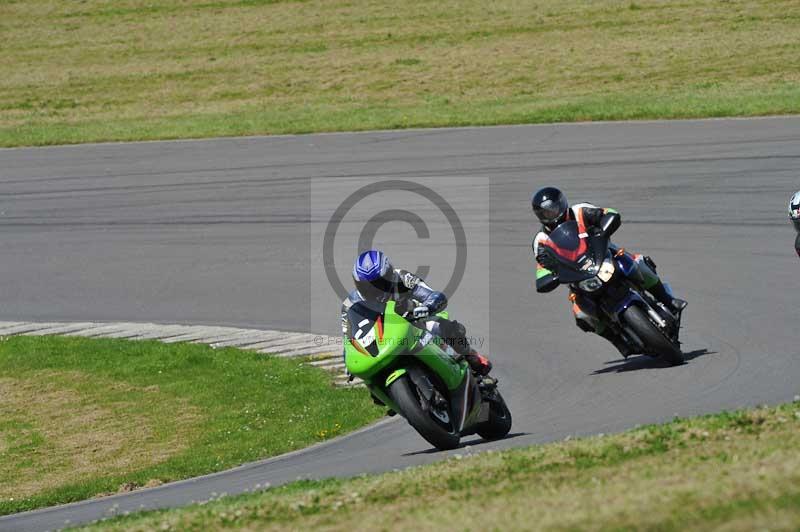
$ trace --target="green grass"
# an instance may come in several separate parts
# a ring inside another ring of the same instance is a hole
[[[661,531],[708,530],[796,530],[800,524],[800,403],[711,415],[638,428],[621,434],[576,440],[501,452],[485,452],[398,472],[349,479],[296,483],[268,491],[214,501],[181,509],[144,513],[95,524],[88,530],[354,530],[657,530]]]
[[[62,2],[55,0],[0,1],[0,33],[5,44],[0,62],[0,145],[7,146],[125,140],[416,127],[592,120],[766,115],[800,112],[800,7],[796,0],[622,1],[543,0],[536,2],[458,0],[393,2],[375,1],[142,0]]]
[[[334,388],[329,374],[298,361],[232,349],[218,349],[192,344],[163,344],[158,342],[52,337],[9,337],[0,339],[0,515],[204,474],[307,446],[362,426],[381,415],[364,390]]]

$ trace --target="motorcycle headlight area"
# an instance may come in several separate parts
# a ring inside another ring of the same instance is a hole
[[[592,292],[597,290],[603,286],[603,282],[597,277],[592,277],[594,278],[587,279],[580,282],[577,286],[582,290],[588,292]]]

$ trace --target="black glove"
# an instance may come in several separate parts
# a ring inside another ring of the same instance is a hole
[[[542,266],[547,269],[551,271],[555,271],[558,265],[558,261],[554,254],[552,250],[546,247],[542,247],[536,257],[537,262]]]

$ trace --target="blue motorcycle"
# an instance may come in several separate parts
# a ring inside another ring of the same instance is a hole
[[[637,267],[632,257],[611,244],[609,238],[604,232],[582,233],[577,222],[569,221],[561,224],[549,235],[549,240],[545,245],[553,251],[558,264],[554,272],[561,284],[567,284],[577,293],[582,293],[595,302],[597,317],[622,336],[634,351],[661,358],[672,365],[685,363],[678,338],[681,316],[674,314],[639,288],[630,278]]]

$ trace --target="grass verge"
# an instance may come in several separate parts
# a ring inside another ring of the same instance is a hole
[[[0,66],[0,146],[277,133],[584,120],[742,116],[800,112],[800,5],[794,0],[715,0],[688,3],[680,0],[542,0],[535,2],[461,0],[390,2],[385,0],[347,1],[233,0],[123,0],[110,5],[106,0],[84,0],[79,4],[54,0],[0,1],[0,30],[5,44]]]
[[[647,426],[616,435],[589,438],[502,452],[487,452],[393,473],[342,480],[297,483],[260,493],[220,500],[181,509],[134,515],[92,525],[87,530],[121,531],[170,530],[376,530],[454,530],[694,530],[796,530],[800,522],[800,403],[678,420],[662,425]]]
[[[234,349],[215,349],[200,345],[118,340],[23,336],[0,338],[0,515],[118,492],[230,468],[238,464],[283,453],[344,433],[376,419],[381,413],[362,390],[333,388],[330,375],[295,359],[282,359]]]

